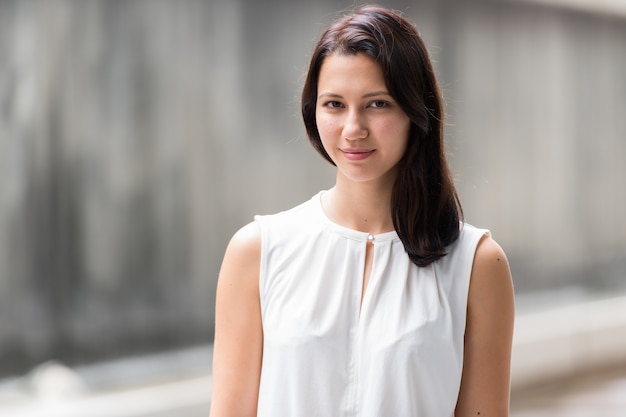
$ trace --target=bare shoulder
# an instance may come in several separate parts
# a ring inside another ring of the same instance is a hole
[[[477,247],[473,263],[470,288],[470,295],[472,295],[472,288],[479,289],[481,294],[485,296],[501,296],[512,297],[512,280],[509,263],[506,254],[500,245],[492,238],[488,234],[482,238]]]
[[[243,311],[247,313],[258,310],[259,300],[259,276],[261,252],[261,233],[257,224],[252,222],[238,230],[231,239],[226,249],[218,278],[216,300],[216,309],[219,320],[221,312],[228,312],[228,316],[239,316]],[[251,316],[242,316],[243,321]]]
[[[229,273],[231,269],[235,269],[239,272],[245,271],[252,272],[259,267],[261,250],[261,233],[258,224],[251,222],[238,230],[231,239],[228,245],[223,259],[220,278],[231,278],[235,279],[242,275],[236,274],[234,275]]]
[[[514,297],[513,282],[507,257],[501,246],[490,236],[486,235],[481,239],[476,250],[471,275],[468,302],[468,318],[474,328],[484,328],[485,330],[498,328],[502,331],[506,330],[505,334],[511,333],[514,314]]]
[[[514,316],[514,296],[513,283],[507,256],[501,247],[491,236],[487,235],[481,239],[476,249],[471,275],[468,299],[468,326],[470,335],[478,335],[484,342],[493,338],[510,341],[512,335]]]
[[[234,252],[239,255],[253,255],[261,251],[261,233],[258,224],[255,222],[251,222],[238,230],[231,239],[228,246],[228,250]]]

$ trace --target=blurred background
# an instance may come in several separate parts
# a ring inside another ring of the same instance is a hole
[[[216,280],[223,252],[231,235],[254,215],[286,209],[333,185],[334,170],[309,147],[299,113],[299,95],[313,44],[329,21],[362,2],[321,0],[0,0],[0,382],[0,401],[16,407],[11,415],[31,415],[15,404],[46,388],[61,396],[99,386],[114,389],[140,377],[165,380],[172,374],[196,377],[198,395],[210,401],[210,363]],[[554,383],[591,371],[622,368],[626,363],[626,188],[626,2],[618,0],[381,0],[377,3],[399,10],[416,23],[430,49],[446,99],[448,152],[468,222],[490,229],[509,256],[517,294],[518,321],[514,359],[514,385],[524,399],[539,380]],[[174,415],[195,416],[191,410]]]

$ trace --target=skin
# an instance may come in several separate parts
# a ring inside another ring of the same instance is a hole
[[[510,381],[510,364],[514,317],[514,296],[511,275],[507,258],[501,247],[489,236],[482,239],[477,248],[472,269],[468,301],[463,372],[460,391],[454,417],[509,417]]]
[[[404,112],[388,92],[380,66],[365,54],[349,55],[333,54],[326,58],[320,70],[316,115],[318,129],[324,148],[337,167],[337,186],[352,185],[353,183],[366,184],[375,189],[390,190],[396,177],[396,166],[406,151],[410,125],[410,119]]]
[[[263,339],[259,294],[259,272],[261,245],[259,229],[253,222],[238,231],[231,240],[226,250],[219,276],[216,295],[216,315],[213,366],[213,388],[210,417],[250,417],[256,415],[261,366]]]
[[[343,55],[333,54],[325,59],[320,72],[316,113],[318,128],[325,149],[337,166],[336,185],[323,195],[322,203],[327,216],[337,223],[350,228],[376,234],[393,230],[390,204],[391,190],[397,174],[397,164],[406,149],[410,124],[408,117],[388,93],[380,67],[366,55]],[[216,323],[213,368],[213,389],[210,417],[250,417],[256,415],[262,356],[263,337],[258,287],[261,250],[260,231],[255,223],[250,223],[235,234],[227,247],[218,281],[216,300]],[[481,241],[476,250],[469,290],[463,373],[455,417],[508,417],[511,344],[513,328],[513,287],[507,259],[499,245],[487,235]],[[368,245],[363,285],[365,293],[371,267],[371,246]]]

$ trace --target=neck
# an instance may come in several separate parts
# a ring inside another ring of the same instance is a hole
[[[349,228],[369,233],[374,235],[394,230],[391,214],[391,200],[392,186],[376,183],[346,183],[338,179],[336,185],[323,196],[323,206],[328,217],[336,223]]]

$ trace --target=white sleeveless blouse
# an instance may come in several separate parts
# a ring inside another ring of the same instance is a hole
[[[270,216],[255,216],[262,233],[262,251],[260,275],[260,297],[264,337],[262,366],[257,417],[453,417],[461,380],[468,289],[473,259],[478,242],[488,231],[464,224],[459,239],[447,248],[448,255],[427,267],[419,268],[410,261],[395,231],[375,236],[371,275],[361,303],[361,295],[368,234],[343,227],[330,221],[323,211],[319,193],[310,200],[290,210]]]

